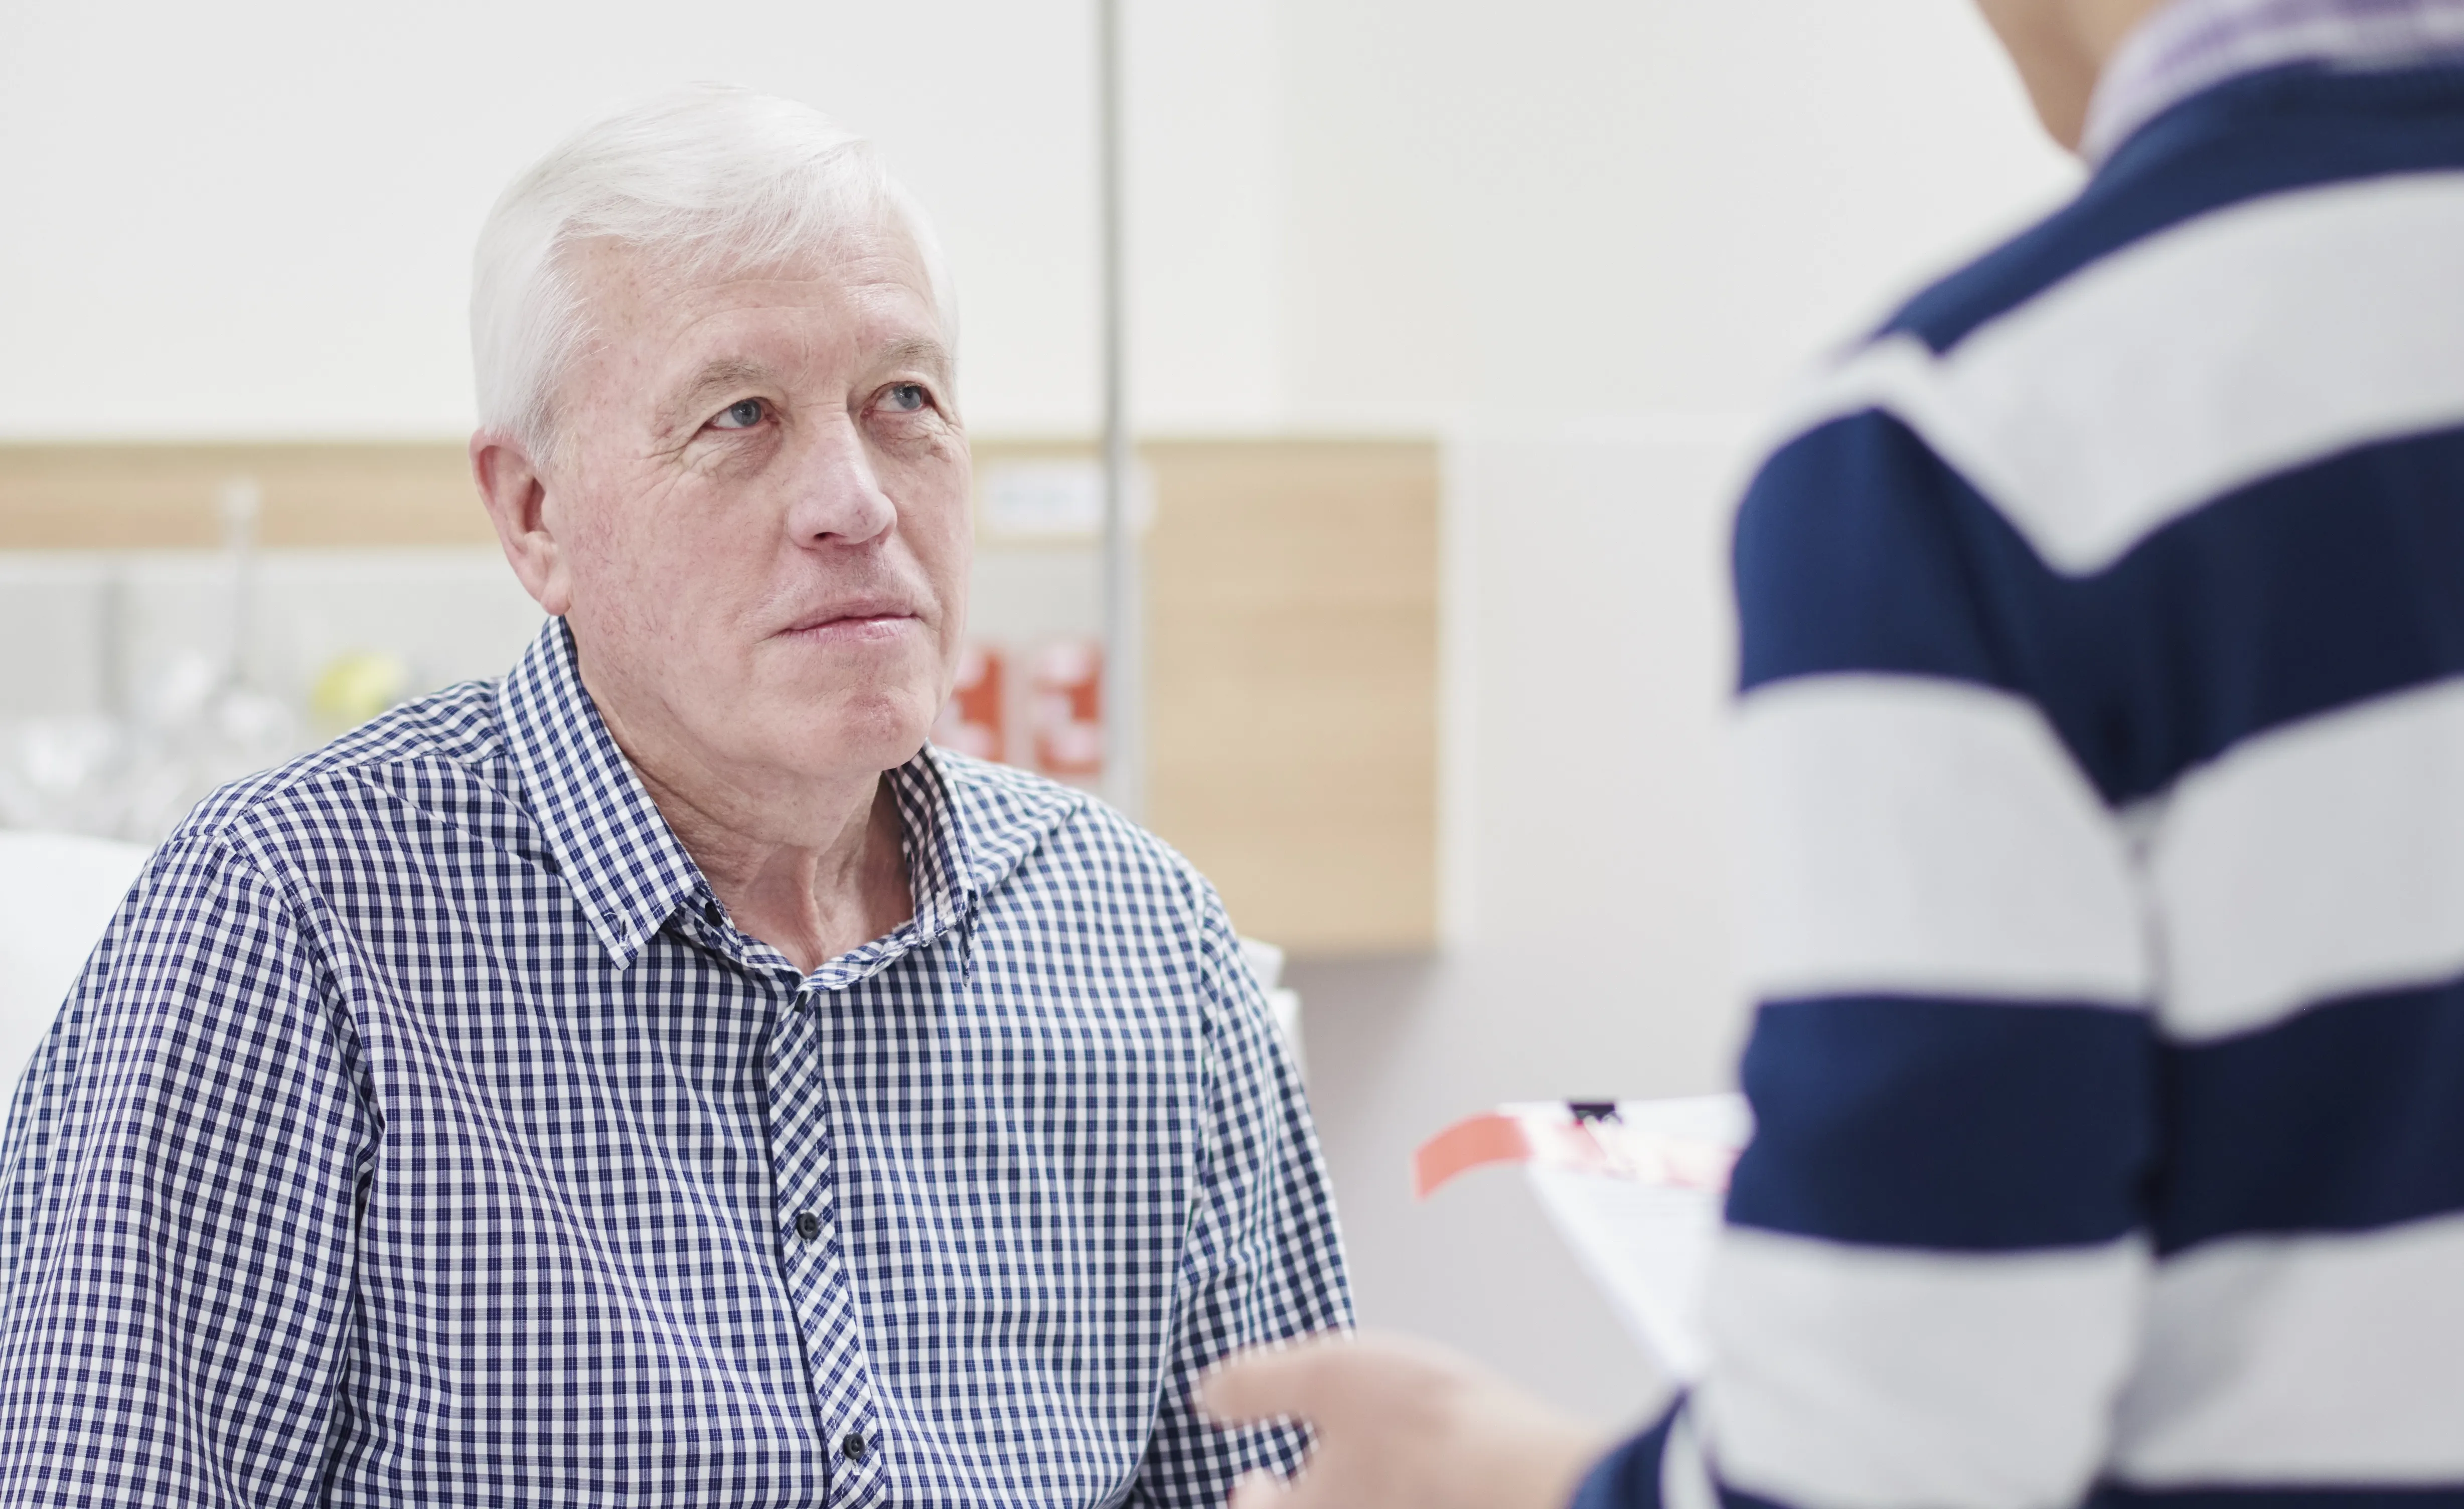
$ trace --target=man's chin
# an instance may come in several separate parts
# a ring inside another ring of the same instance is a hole
[[[935,710],[923,696],[901,693],[841,694],[805,699],[792,697],[757,698],[741,723],[792,768],[809,769],[816,777],[841,775],[857,769],[887,770],[911,761],[926,743]]]

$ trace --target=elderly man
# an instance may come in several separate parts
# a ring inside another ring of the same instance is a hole
[[[1727,1504],[1801,1509],[2057,1509],[2077,1503],[2326,1508],[2464,1503],[2464,0],[1984,0],[2049,129],[2095,166],[2073,205],[1912,302],[1815,388],[1750,488],[1737,526],[1749,950],[1760,1009],[1742,1075],[1759,1127],[1735,1174],[1709,1306],[1709,1365],[1674,1416],[1613,1451],[1453,1362],[1394,1343],[1301,1347],[1234,1365],[1213,1396],[1228,1415],[1313,1417],[1322,1454],[1292,1492],[1261,1481],[1241,1508],[1597,1509]]]
[[[208,801],[166,841],[103,941],[20,1091],[8,1135],[0,1499],[11,1505],[1219,1505],[1241,1471],[1295,1459],[1290,1431],[1217,1433],[1194,1415],[1193,1382],[1227,1348],[1348,1323],[1345,1276],[1312,1131],[1290,1064],[1210,888],[1154,838],[1072,790],[925,747],[963,637],[970,463],[953,388],[948,286],[925,224],[863,144],[800,105],[710,87],[671,96],[587,129],[516,182],[482,233],[473,311],[481,416],[473,468],[512,566],[552,618],[503,682],[456,686]]]

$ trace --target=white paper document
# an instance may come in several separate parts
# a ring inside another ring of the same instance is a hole
[[[1637,1337],[1681,1381],[1696,1376],[1705,1361],[1700,1316],[1704,1278],[1719,1226],[1730,1167],[1751,1133],[1751,1117],[1742,1097],[1732,1095],[1649,1101],[1518,1103],[1457,1123],[1424,1144],[1416,1157],[1416,1186],[1423,1198],[1466,1170],[1491,1164],[1519,1164],[1562,1237]]]

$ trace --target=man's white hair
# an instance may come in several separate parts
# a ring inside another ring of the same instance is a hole
[[[496,202],[481,233],[475,255],[471,313],[478,417],[482,429],[510,436],[541,460],[554,449],[558,389],[591,334],[576,264],[580,248],[611,243],[640,255],[661,275],[693,280],[827,255],[847,236],[890,228],[910,239],[930,283],[945,344],[955,344],[954,300],[937,240],[913,199],[880,166],[869,144],[806,105],[732,86],[696,83],[647,100],[584,128],[517,178]]]

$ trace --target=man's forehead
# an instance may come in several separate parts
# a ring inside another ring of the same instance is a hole
[[[950,366],[929,276],[905,247],[882,237],[865,237],[837,248],[757,265],[693,267],[619,247],[595,248],[577,269],[583,298],[597,306],[595,322],[604,345],[633,347],[633,354],[686,376],[721,364],[774,366],[826,356],[927,366],[939,373]]]

